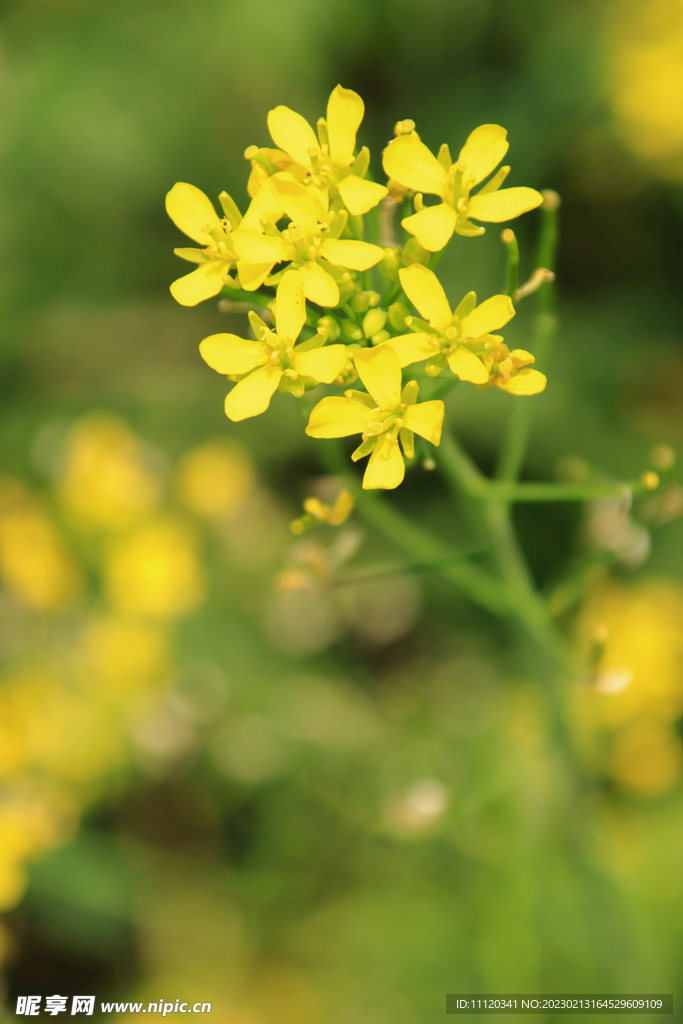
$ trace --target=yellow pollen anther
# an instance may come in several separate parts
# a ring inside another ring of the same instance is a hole
[[[463,196],[457,201],[457,210],[461,213],[465,213],[467,206],[467,202]]]

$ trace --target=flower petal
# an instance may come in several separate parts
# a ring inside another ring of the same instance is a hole
[[[383,163],[384,169],[389,178],[410,189],[443,197],[447,179],[447,173],[444,168],[424,144],[415,135],[401,135],[390,143],[383,153]]]
[[[371,456],[363,478],[363,489],[392,489],[396,487],[403,481],[405,474],[405,464],[399,448],[397,439],[390,438],[386,433],[379,437],[377,445]]]
[[[205,246],[213,243],[213,237],[202,229],[208,224],[213,228],[220,227],[220,220],[210,200],[202,191],[189,183],[180,182],[175,184],[166,197],[166,208],[167,212],[178,228],[191,238]]]
[[[273,223],[277,222],[283,215],[282,205],[273,188],[273,182],[278,179],[279,175],[275,175],[268,179],[257,192],[249,206],[240,224],[240,230],[262,231],[261,221],[265,219]]]
[[[272,182],[272,187],[284,211],[294,224],[302,228],[305,234],[310,235],[316,231],[319,219],[324,215],[326,208],[326,203],[322,200],[320,192],[313,188],[307,188],[300,183],[285,177],[273,177]]]
[[[282,376],[282,368],[271,363],[267,363],[236,384],[225,400],[225,413],[234,423],[258,415],[266,410]]]
[[[344,368],[348,360],[346,345],[338,344],[301,353],[295,353],[294,366],[298,373],[305,376],[309,376],[322,383],[331,383],[337,378]]]
[[[509,357],[514,361],[517,366],[523,366],[527,364],[531,364],[535,362],[535,358],[532,354],[525,350],[520,349],[516,349],[509,352]]]
[[[352,90],[344,89],[341,85],[337,85],[330,95],[327,107],[327,122],[331,160],[335,163],[347,165],[353,155],[356,141],[356,134],[364,116],[364,103],[360,96]]]
[[[543,391],[547,382],[545,375],[534,369],[529,367],[525,367],[506,381],[499,379],[495,379],[491,382],[499,388],[513,394],[523,396],[536,394]]]
[[[277,262],[287,259],[292,259],[294,254],[293,246],[289,245],[284,238],[277,236],[269,236],[257,231],[241,229],[233,233],[232,238],[234,249],[241,260],[250,263],[270,263],[271,266]]]
[[[431,207],[425,207],[416,214],[402,220],[402,225],[409,233],[413,234],[424,248],[431,252],[437,252],[444,248],[452,236],[457,218],[454,208],[446,203]]]
[[[430,358],[438,353],[439,347],[429,343],[430,336],[426,334],[410,334],[388,339],[383,343],[392,348],[398,356],[401,368]]]
[[[297,162],[307,167],[311,167],[311,148],[315,154],[319,151],[319,143],[313,130],[307,121],[300,115],[285,106],[281,105],[270,111],[267,119],[268,129],[277,147],[285,152]]]
[[[320,255],[336,266],[340,266],[344,268],[363,271],[369,269],[379,263],[384,256],[384,249],[378,246],[361,241],[342,239],[326,239],[321,246]]]
[[[463,337],[468,338],[477,338],[492,331],[500,328],[509,322],[515,314],[515,310],[512,301],[509,296],[500,294],[491,297],[478,306],[462,320],[461,325]]]
[[[404,417],[406,428],[418,434],[433,444],[438,446],[440,442],[444,415],[444,402],[439,400],[433,400],[409,406]]]
[[[370,415],[370,410],[362,404],[342,396],[322,398],[312,411],[306,429],[306,434],[313,437],[322,438],[336,438],[365,432]]]
[[[199,348],[201,356],[210,367],[222,374],[245,374],[268,362],[268,358],[263,345],[231,334],[215,334],[204,339],[200,344]]]
[[[384,410],[393,410],[400,404],[401,390],[401,370],[398,357],[394,349],[384,344],[374,348],[368,348],[357,351],[354,356],[354,362],[359,375],[367,390],[380,408]]]
[[[309,261],[300,266],[299,271],[303,278],[305,297],[310,301],[314,302],[323,307],[335,307],[339,304],[340,296],[337,284],[328,272],[318,263],[314,261]]]
[[[356,216],[363,215],[376,206],[388,193],[386,186],[360,178],[356,175],[351,174],[341,180],[338,186],[340,195],[345,205],[351,214]]]
[[[451,309],[443,288],[435,274],[422,264],[416,263],[398,271],[401,284],[407,296],[423,317],[437,328],[444,328],[452,319]]]
[[[273,263],[250,263],[240,260],[237,264],[237,268],[240,284],[243,289],[247,291],[253,291],[260,287],[268,276],[273,266]]]
[[[543,198],[541,194],[534,189],[526,187],[514,187],[471,197],[467,211],[468,217],[488,222],[499,223],[512,219],[541,205]]]
[[[294,345],[306,320],[306,310],[304,294],[304,282],[301,274],[295,270],[288,270],[283,276],[277,288],[275,304],[275,310],[276,328],[278,336],[286,345]]]
[[[463,346],[459,346],[454,353],[447,356],[447,360],[451,371],[462,380],[477,384],[486,384],[489,379],[489,374],[485,366],[479,358]]]
[[[213,260],[200,266],[195,270],[173,282],[170,287],[171,293],[177,302],[185,306],[193,306],[220,293],[224,283],[224,279],[229,267],[228,261]]]
[[[491,124],[486,124],[478,127],[469,136],[459,155],[459,160],[467,163],[467,170],[464,175],[468,178],[467,184],[470,188],[484,180],[500,163],[508,150],[510,144],[506,141],[507,131],[499,125]]]

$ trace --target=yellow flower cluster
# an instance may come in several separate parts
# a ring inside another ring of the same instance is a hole
[[[594,763],[623,790],[636,796],[651,798],[662,796],[678,783],[683,772],[683,746],[677,733],[676,724],[683,713],[683,592],[675,583],[647,579],[629,588],[610,583],[595,590],[586,603],[580,623],[580,636],[590,659],[596,662],[585,685],[573,691],[574,712],[579,732]]]
[[[174,680],[173,623],[202,604],[206,587],[200,557],[199,523],[187,514],[216,525],[239,512],[251,497],[255,485],[252,465],[241,449],[226,442],[209,443],[186,454],[175,471],[175,490],[183,510],[170,506],[160,456],[146,449],[124,423],[110,416],[90,415],[78,421],[67,435],[56,489],[43,498],[29,492],[17,479],[0,478],[0,584],[12,638],[0,669],[0,912],[20,901],[26,886],[26,863],[71,835],[83,808],[98,794],[106,777],[130,760],[140,727],[164,711],[167,693]]]
[[[411,120],[399,122],[382,158],[388,186],[371,181],[369,149],[357,149],[356,138],[365,112],[362,98],[339,84],[330,95],[325,118],[318,119],[316,132],[300,114],[280,105],[268,114],[268,126],[275,148],[250,147],[245,154],[252,168],[248,184],[250,203],[243,217],[230,195],[220,194],[222,218],[202,191],[187,183],[177,183],[166,196],[166,209],[177,226],[202,247],[174,251],[198,268],[170,285],[177,302],[190,306],[219,294],[252,299],[270,322],[251,312],[252,339],[221,332],[203,340],[199,351],[208,365],[235,383],[225,402],[226,415],[235,422],[264,413],[277,389],[298,398],[322,384],[349,387],[358,377],[366,389],[323,398],[311,412],[306,433],[322,439],[360,433],[363,440],[352,458],[370,457],[362,487],[395,488],[405,476],[404,458],[414,457],[414,433],[438,446],[445,407],[439,399],[418,403],[418,381],[403,379],[402,369],[424,363],[422,374],[432,378],[444,370],[483,389],[494,386],[519,396],[533,395],[544,389],[546,377],[531,367],[535,357],[523,349],[510,350],[496,332],[515,315],[511,298],[498,294],[479,304],[471,291],[453,310],[434,271],[439,254],[454,235],[477,236],[486,230],[474,221],[501,223],[541,205],[542,195],[530,187],[500,188],[511,168],[496,169],[508,150],[505,128],[487,124],[473,130],[454,163],[445,144],[436,158],[421,141]],[[409,237],[403,249],[378,246],[364,237],[379,235],[377,209],[380,202],[405,204],[402,225]],[[373,267],[388,283],[383,297],[371,288]],[[402,298],[411,303],[420,317],[411,316]],[[425,205],[424,194],[438,198],[437,204]]]

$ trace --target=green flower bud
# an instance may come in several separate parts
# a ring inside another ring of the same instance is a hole
[[[379,345],[386,341],[390,338],[390,334],[385,330],[382,330],[371,336],[371,341],[374,347]]]
[[[378,266],[380,273],[389,280],[396,282],[399,281],[398,272],[403,266],[401,250],[397,247],[387,247],[384,251],[384,255]]]
[[[317,327],[319,332],[326,334],[327,340],[334,341],[340,336],[340,329],[339,324],[335,318],[329,315],[327,315],[317,320]]]
[[[404,247],[402,256],[404,268],[416,263],[420,263],[425,266],[429,264],[431,253],[422,247],[416,238],[411,238]]]
[[[347,272],[343,276],[342,280],[337,282],[340,294],[340,305],[347,303],[355,293],[355,281],[351,274]]]
[[[370,304],[368,292],[361,292],[354,295],[350,301],[351,308],[358,313],[365,313],[369,308]]]
[[[367,294],[370,308],[378,307],[381,301],[381,295],[375,291],[369,291],[365,293]]]
[[[357,342],[363,340],[363,332],[359,325],[349,319],[344,319],[341,323],[341,333],[344,338],[349,341],[353,341]]]
[[[391,327],[396,331],[403,332],[406,330],[406,318],[410,315],[407,307],[402,302],[395,302],[388,307],[388,316]]]
[[[375,308],[370,310],[363,319],[362,325],[364,334],[366,338],[370,338],[383,329],[385,324],[387,315],[383,310]]]

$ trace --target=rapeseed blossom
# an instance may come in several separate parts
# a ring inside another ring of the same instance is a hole
[[[434,378],[445,370],[486,392],[492,386],[518,396],[530,396],[544,389],[547,379],[533,367],[534,354],[520,348],[510,350],[498,332],[516,313],[509,295],[494,295],[479,304],[472,290],[452,309],[435,271],[434,253],[442,250],[454,233],[471,237],[485,231],[473,221],[501,222],[541,205],[543,198],[534,188],[501,188],[510,167],[497,168],[508,150],[507,132],[499,125],[482,125],[471,133],[454,164],[446,145],[435,158],[421,141],[410,118],[400,121],[382,159],[388,185],[369,180],[370,153],[356,142],[365,111],[362,97],[338,84],[329,97],[326,115],[314,128],[298,113],[280,104],[267,114],[273,146],[249,146],[244,155],[252,164],[247,187],[250,202],[243,215],[225,192],[220,197],[225,216],[220,218],[205,195],[193,186],[178,183],[167,196],[167,207],[176,224],[205,248],[177,251],[200,266],[171,287],[176,299],[189,305],[222,291],[228,300],[221,308],[238,311],[229,298],[250,299],[251,339],[228,333],[213,334],[201,341],[200,352],[207,364],[236,384],[225,399],[225,413],[234,423],[266,412],[276,389],[298,398],[322,384],[348,389],[358,377],[366,388],[324,397],[311,412],[306,433],[321,438],[361,433],[364,440],[352,458],[370,456],[362,484],[366,488],[394,488],[403,480],[406,458],[413,458],[415,433],[438,445],[445,408],[440,400],[417,403],[418,382],[402,379],[402,368],[424,362],[420,373]],[[185,467],[178,485],[184,503],[200,516],[219,519],[242,500],[240,486],[234,491],[232,457],[212,450]],[[402,224],[407,233],[402,245],[394,244],[390,221],[399,196],[407,209]],[[313,498],[301,524],[328,517]],[[425,208],[423,194],[439,196],[440,204]],[[212,496],[214,467],[223,482]],[[376,215],[375,208],[387,195],[391,198]],[[545,269],[540,284],[553,276]],[[420,316],[410,316],[409,302]]]
[[[417,213],[402,220],[402,226],[417,238],[424,248],[433,252],[442,250],[454,233],[469,236],[482,234],[485,229],[472,223],[472,219],[497,223],[515,218],[542,204],[542,195],[532,188],[520,187],[499,190],[511,168],[504,166],[472,197],[470,192],[494,171],[507,152],[506,130],[497,125],[482,125],[471,133],[460,153],[457,161],[453,164],[447,144],[442,146],[437,159],[415,133],[401,134],[388,145],[383,158],[384,169],[390,178],[405,188],[415,190]],[[439,205],[422,208],[422,193],[436,195],[442,200]]]
[[[325,334],[314,337],[315,346],[304,344],[293,348],[306,320],[303,283],[297,271],[287,271],[278,286],[275,307],[276,329],[272,330],[254,314],[251,319],[258,341],[250,341],[231,334],[212,335],[201,342],[200,353],[212,369],[240,380],[225,400],[225,412],[231,420],[237,421],[260,414],[266,410],[275,391],[279,386],[300,397],[306,388],[321,382],[332,383],[346,366],[347,356],[345,345],[332,345],[324,349]]]
[[[312,412],[306,431],[310,436],[320,438],[336,438],[361,433],[364,440],[352,455],[354,461],[370,454],[370,459],[363,478],[363,489],[394,489],[402,482],[405,472],[405,463],[399,447],[399,437],[406,458],[414,457],[414,433],[436,445],[440,443],[444,406],[442,401],[428,401],[417,405],[418,385],[412,380],[401,390],[401,370],[398,356],[388,345],[381,346],[357,352],[355,358],[356,369],[368,393],[350,390],[342,397],[329,397],[322,399]]]
[[[292,179],[276,176],[268,185],[291,223],[281,232],[271,224],[268,233],[242,229],[233,235],[233,243],[239,258],[237,265],[241,285],[247,290],[255,290],[266,280],[276,263],[286,262],[300,274],[306,299],[324,307],[337,307],[341,299],[338,284],[345,270],[365,271],[379,263],[384,254],[384,249],[360,240],[338,238],[346,224],[346,216],[341,212],[335,216],[328,211],[327,194],[307,187]]]
[[[411,318],[408,324],[415,333],[399,336],[386,341],[396,351],[401,367],[428,359],[427,371],[436,376],[447,365],[461,380],[483,385],[489,382],[489,369],[483,357],[491,350],[497,349],[502,339],[489,333],[503,326],[516,314],[511,299],[505,295],[497,295],[476,306],[476,293],[469,292],[453,312],[442,286],[435,274],[423,265],[416,263],[399,271],[399,279],[407,296],[425,319],[421,321]]]
[[[303,182],[328,191],[334,209],[342,203],[351,215],[362,215],[374,208],[387,193],[386,187],[366,179],[369,163],[369,151],[365,148],[355,157],[356,136],[364,115],[364,102],[357,93],[337,85],[330,95],[327,107],[327,118],[317,121],[318,138],[304,117],[284,106],[279,106],[268,113],[268,127],[274,142],[295,164],[304,169]]]
[[[221,193],[220,198],[225,214],[223,219],[219,218],[211,202],[206,195],[193,185],[186,183],[176,183],[166,197],[166,210],[178,228],[203,247],[201,248],[178,248],[173,251],[183,259],[199,265],[196,270],[173,282],[170,289],[174,298],[182,305],[193,306],[206,299],[216,296],[225,284],[233,280],[229,272],[237,264],[237,257],[232,247],[231,231],[238,227],[241,219],[238,209],[226,192]]]

